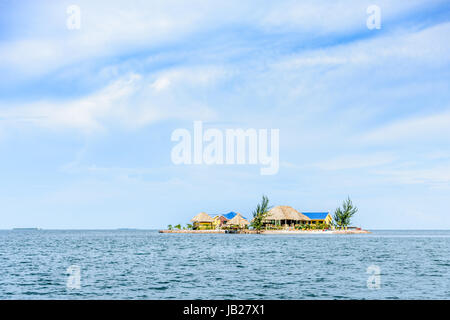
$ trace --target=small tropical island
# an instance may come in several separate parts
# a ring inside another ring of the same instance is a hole
[[[237,212],[232,211],[226,214],[211,216],[205,212],[201,212],[193,217],[188,224],[184,227],[180,224],[174,226],[169,225],[167,229],[158,231],[161,233],[222,233],[245,234],[310,234],[312,233],[351,234],[371,233],[369,231],[356,227],[350,226],[351,219],[358,210],[353,204],[349,196],[343,203],[342,206],[337,208],[334,212],[333,216],[328,212],[302,212],[298,211],[291,206],[281,205],[273,207],[269,206],[269,199],[264,195],[261,201],[256,207],[252,214],[252,218],[248,219],[241,214]]]

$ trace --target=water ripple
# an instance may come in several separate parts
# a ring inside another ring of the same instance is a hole
[[[222,234],[184,235],[160,234],[154,231],[42,231],[32,232],[0,231],[0,299],[448,299],[450,284],[450,231],[379,231],[369,235],[296,235],[226,235]],[[366,268],[373,264],[380,268],[381,285],[379,290],[370,290],[367,286],[368,274]],[[66,285],[68,280],[67,267],[77,265],[81,270],[81,289],[68,289]]]

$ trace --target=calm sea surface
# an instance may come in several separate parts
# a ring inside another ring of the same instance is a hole
[[[450,299],[450,231],[377,231],[368,235],[224,235],[160,234],[155,231],[0,231],[0,299]],[[68,289],[67,285],[70,275],[67,269],[71,266],[79,266],[81,289]],[[379,270],[380,289],[369,289],[366,283],[375,270]]]

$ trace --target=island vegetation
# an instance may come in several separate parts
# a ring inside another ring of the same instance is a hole
[[[347,228],[350,224],[352,216],[358,211],[358,208],[354,206],[349,196],[344,202],[343,201],[342,208],[338,207],[335,211],[333,218],[333,223],[334,227],[341,229]]]
[[[263,195],[261,203],[257,205],[257,206],[253,213],[253,219],[251,223],[252,228],[258,232],[260,232],[264,225],[264,221],[268,215],[270,210],[268,198],[264,195]]]
[[[342,231],[346,232],[350,229],[361,231],[361,228],[350,227],[352,217],[358,212],[358,208],[354,206],[350,197],[343,201],[342,206],[336,208],[333,215],[328,212],[300,212],[289,206],[269,206],[269,200],[267,196],[263,195],[261,201],[256,206],[252,213],[252,218],[250,221],[239,213],[233,212],[212,217],[205,212],[201,212],[191,219],[192,224],[188,223],[183,227],[180,223],[174,226],[168,225],[168,231],[173,232],[187,232],[191,231],[195,232],[246,233],[267,233],[281,231],[285,232],[314,231],[334,231],[338,232]]]

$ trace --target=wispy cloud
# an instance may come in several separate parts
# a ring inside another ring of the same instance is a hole
[[[445,165],[437,165],[432,167],[422,168],[407,168],[383,169],[375,171],[376,174],[383,176],[389,181],[393,183],[405,185],[411,185],[422,184],[434,188],[441,188],[450,189],[450,163]]]
[[[377,1],[382,11],[381,30],[367,30],[366,9],[373,1],[262,1],[258,0],[213,2],[204,0],[184,1],[80,1],[75,3],[81,7],[81,30],[66,29],[66,3],[23,1],[15,3],[10,13],[15,19],[9,19],[0,33],[0,138],[2,177],[0,184],[2,211],[18,212],[9,221],[29,218],[36,208],[46,213],[52,225],[61,209],[54,206],[56,196],[64,199],[61,203],[68,212],[84,212],[86,226],[90,224],[93,211],[106,213],[96,220],[100,224],[113,211],[120,222],[122,212],[134,206],[137,222],[146,217],[149,198],[156,207],[175,198],[180,201],[163,209],[176,220],[179,212],[202,210],[199,206],[232,205],[250,211],[260,193],[268,194],[274,202],[290,203],[296,199],[305,207],[333,207],[349,194],[362,204],[361,222],[377,225],[378,212],[390,211],[389,205],[379,199],[390,198],[400,211],[402,207],[427,209],[418,195],[427,194],[438,217],[445,218],[448,201],[445,191],[449,183],[447,150],[449,146],[450,100],[448,76],[450,64],[450,24],[447,14],[450,8],[445,0]],[[200,119],[221,127],[280,128],[280,159],[283,164],[278,176],[261,178],[248,168],[220,167],[170,167],[170,132],[179,126],[191,127],[191,121]],[[44,180],[53,193],[25,194],[30,185],[42,185]],[[101,187],[107,190],[99,201],[94,195]],[[396,226],[402,226],[408,215],[406,211]],[[65,185],[70,186],[59,195],[58,190]]]
[[[189,85],[198,85],[199,81],[207,85],[211,79],[210,74],[206,75],[200,70],[189,70],[191,72],[173,71],[166,75],[161,75],[155,80],[136,74],[131,74],[114,81],[103,89],[87,96],[66,101],[47,101],[28,103],[11,107],[0,107],[0,117],[10,126],[16,125],[20,126],[26,123],[40,127],[59,130],[74,129],[87,133],[92,133],[115,127],[130,128],[136,129],[163,119],[172,119],[193,120],[201,116],[205,120],[214,119],[215,113],[209,106],[187,99],[182,102],[182,94],[172,91],[161,98],[160,91],[171,84],[175,85],[175,89],[181,90],[188,89]],[[171,100],[167,100],[167,95],[172,96]]]
[[[18,4],[16,10],[22,10],[22,19],[16,21],[11,29],[28,30],[27,34],[16,31],[17,37],[0,42],[0,69],[28,77],[43,74],[87,60],[102,59],[131,54],[148,50],[157,51],[181,43],[188,47],[190,41],[203,41],[202,34],[210,34],[214,38],[232,30],[251,28],[261,37],[275,34],[295,32],[298,40],[308,42],[316,37],[329,37],[336,34],[347,35],[366,31],[365,22],[367,17],[366,10],[371,1],[360,1],[350,4],[346,1],[293,1],[289,0],[276,2],[266,1],[252,1],[244,2],[235,0],[212,4],[208,1],[198,0],[187,3],[182,1],[146,1],[132,0],[127,2],[119,1],[91,1],[81,0],[76,3],[81,9],[81,30],[74,32],[66,29],[66,3],[43,2],[35,6],[31,1]],[[383,18],[392,25],[396,17],[444,2],[416,0],[402,3],[382,0],[377,3],[383,10]]]
[[[316,163],[312,165],[313,167],[324,170],[336,170],[355,169],[373,167],[381,166],[387,164],[391,163],[397,159],[397,157],[391,154],[381,153],[377,153],[373,154],[349,155],[342,156],[332,159]]]
[[[448,142],[450,135],[450,112],[448,111],[438,114],[422,116],[418,116],[411,118],[399,120],[376,129],[363,135],[361,138],[362,142],[388,144],[394,142],[401,142],[405,143],[409,141],[421,142],[426,141],[434,141],[432,142],[443,141]]]

